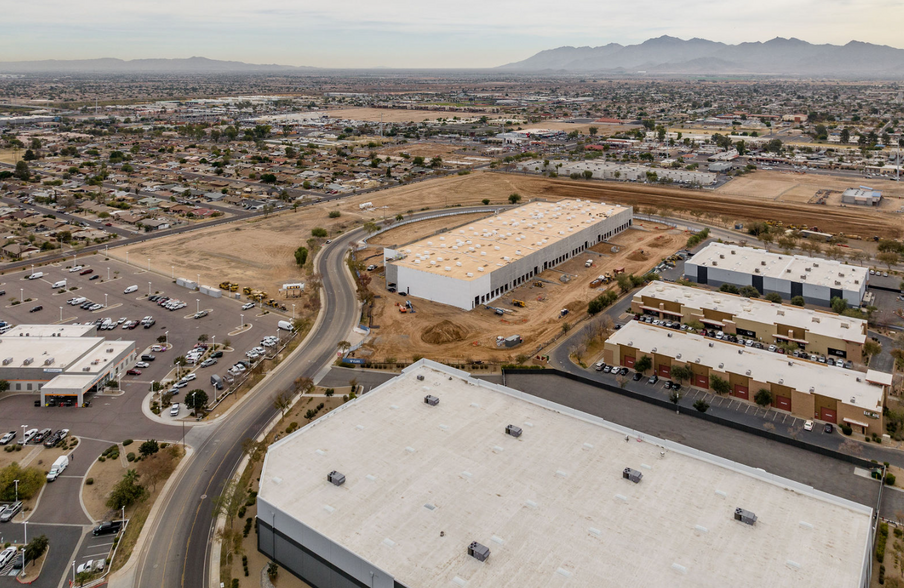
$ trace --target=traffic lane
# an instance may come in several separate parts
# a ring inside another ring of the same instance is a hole
[[[553,376],[534,377],[522,375],[506,375],[506,385],[538,397],[567,406],[647,434],[676,442],[793,480],[874,508],[878,498],[879,484],[873,480],[854,475],[851,464],[717,424],[683,415],[678,415],[673,411],[588,385]]]
[[[47,536],[50,551],[40,575],[34,582],[28,585],[32,588],[58,588],[65,583],[76,547],[85,530],[79,526],[59,526],[28,523],[27,528],[28,537],[33,538],[42,534]],[[22,524],[4,524],[2,528],[2,541],[10,541],[21,542],[23,538]],[[22,584],[17,581],[16,577],[0,577],[0,588],[21,588]],[[30,564],[26,572],[31,570]]]
[[[82,509],[80,497],[83,480],[83,476],[71,475],[66,471],[53,482],[45,485],[37,509],[29,517],[29,524],[51,524],[88,525],[93,522]]]
[[[277,413],[272,406],[272,395],[278,390],[289,388],[298,376],[313,377],[322,366],[331,361],[338,341],[354,326],[358,316],[353,286],[344,269],[344,252],[357,232],[336,241],[321,257],[319,266],[326,292],[338,294],[324,297],[323,305],[324,318],[318,329],[323,335],[313,334],[305,346],[296,351],[298,359],[286,359],[275,371],[266,385],[246,401],[242,411],[235,411],[228,424],[221,423],[216,433],[201,445],[199,460],[193,463],[194,476],[181,479],[174,496],[182,497],[171,505],[173,512],[162,513],[161,519],[182,521],[194,509],[191,525],[172,525],[162,530],[167,537],[153,543],[155,553],[146,559],[157,563],[152,567],[142,566],[141,586],[176,585],[203,586],[207,568],[198,562],[206,562],[213,519],[211,500],[191,497],[217,496],[230,478],[241,456],[241,442],[248,437],[255,438]]]

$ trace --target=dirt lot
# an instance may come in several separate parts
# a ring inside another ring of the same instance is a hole
[[[476,213],[426,220],[386,231],[368,240],[369,245],[392,246],[398,246],[430,236],[444,228],[450,229],[464,225],[489,216],[489,213]]]
[[[737,178],[717,189],[715,193],[727,196],[741,197],[747,199],[753,198],[780,202],[805,203],[812,199],[818,190],[832,190],[836,192],[827,202],[831,205],[840,205],[840,193],[846,189],[866,183],[871,187],[882,192],[885,199],[881,210],[897,210],[902,204],[899,199],[904,197],[904,185],[898,182],[873,178],[853,178],[810,173],[804,174],[774,171],[758,171],[752,174]]]
[[[384,155],[399,156],[403,153],[407,153],[412,157],[420,156],[429,159],[438,156],[445,159],[451,154],[458,150],[457,146],[445,144],[427,143],[411,143],[407,144],[386,146],[377,152]]]
[[[104,521],[111,510],[105,504],[113,488],[122,478],[127,468],[122,463],[124,459],[116,459],[108,459],[104,462],[96,461],[88,471],[86,478],[93,478],[94,484],[83,486],[82,499],[87,510],[95,521]]]
[[[439,118],[452,118],[458,116],[461,120],[474,117],[478,118],[485,115],[490,119],[499,118],[504,115],[478,112],[478,113],[420,110],[384,109],[376,108],[353,108],[347,109],[325,111],[330,117],[336,118],[378,122],[382,119],[383,122],[401,123],[406,122],[420,122],[432,120]]]
[[[355,355],[381,360],[411,361],[415,355],[444,360],[478,360],[503,363],[520,354],[532,354],[540,345],[560,333],[564,323],[572,322],[586,311],[587,302],[602,293],[602,289],[587,287],[591,280],[616,268],[624,267],[627,273],[642,274],[686,244],[686,234],[661,225],[643,222],[642,230],[627,230],[611,241],[620,247],[613,255],[610,244],[600,244],[591,249],[600,255],[589,254],[579,256],[555,268],[542,273],[537,279],[543,283],[543,288],[528,283],[490,304],[513,312],[500,316],[485,308],[465,311],[445,305],[416,298],[411,299],[415,314],[401,314],[396,304],[404,299],[385,290],[379,277],[372,282],[372,287],[381,297],[375,301],[373,324],[379,326],[368,341]],[[496,336],[521,335],[525,343],[515,348],[496,348]],[[558,279],[565,273],[574,278],[566,285]],[[528,305],[524,308],[512,306],[512,300],[522,300]],[[570,314],[564,318],[559,317],[561,309],[568,309]],[[583,267],[587,259],[594,259],[592,268]],[[616,288],[614,282],[607,287]]]

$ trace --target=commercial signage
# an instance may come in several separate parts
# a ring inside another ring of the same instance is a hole
[[[343,358],[342,363],[350,364],[361,365],[365,364],[365,359],[361,358]]]

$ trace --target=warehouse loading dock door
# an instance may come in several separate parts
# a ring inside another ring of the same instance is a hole
[[[634,356],[629,356],[625,355],[623,359],[624,363],[625,366],[631,368],[635,365],[635,361],[636,361]]]
[[[670,375],[671,367],[668,365],[659,365],[658,367],[657,374],[661,377],[668,378],[672,377]]]
[[[704,266],[697,266],[697,282],[700,284],[708,284],[708,268]]]
[[[694,385],[701,388],[705,389],[709,389],[709,378],[707,375],[703,375],[695,374],[694,377]]]
[[[782,410],[791,411],[791,399],[787,397],[779,396],[775,396],[775,407]]]
[[[749,400],[749,392],[748,387],[735,384],[734,388],[733,395],[738,398],[745,400]]]
[[[830,423],[837,424],[837,411],[829,409],[825,407],[820,407],[820,420],[822,420]]]

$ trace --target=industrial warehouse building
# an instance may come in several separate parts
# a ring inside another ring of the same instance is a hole
[[[866,587],[869,577],[872,509],[783,478],[669,441],[648,437],[598,418],[486,381],[423,359],[393,379],[270,446],[263,467],[257,499],[258,550],[313,587],[423,588],[444,586],[476,588],[570,586],[670,586],[674,587],[793,586],[804,576],[809,586]],[[739,507],[757,519],[752,527],[735,518]]]
[[[808,352],[858,362],[862,361],[862,348],[867,338],[867,321],[830,312],[774,303],[764,300],[680,285],[675,283],[658,281],[650,284],[634,294],[631,304],[633,313],[653,315],[657,318],[685,323],[700,322],[705,328],[720,330],[726,333],[773,344],[788,343]]]
[[[881,192],[865,186],[861,186],[858,188],[847,188],[842,194],[842,203],[847,204],[851,204],[865,206],[877,206],[881,203],[882,197]]]
[[[400,292],[468,310],[492,301],[544,271],[568,260],[595,245],[607,240],[631,226],[633,216],[631,208],[575,199],[555,202],[536,201],[396,249],[384,249],[387,286],[394,283]]]
[[[85,393],[99,391],[107,381],[118,379],[136,358],[134,341],[108,341],[104,338],[96,336],[96,327],[92,325],[18,325],[0,337],[0,379],[8,381],[12,392],[30,392],[39,393],[43,405],[52,397],[58,400],[71,399],[79,406],[83,405]]]
[[[581,174],[585,171],[589,171],[594,179],[637,181],[648,181],[647,173],[656,173],[657,179],[667,179],[674,182],[690,184],[709,185],[714,183],[718,177],[714,173],[688,170],[680,168],[651,168],[643,165],[608,162],[595,160],[574,162],[570,161],[551,161],[549,166],[544,166],[544,161],[533,160],[517,164],[517,170],[529,172],[546,171],[554,171],[561,176],[566,176],[575,173]]]
[[[715,375],[729,382],[732,396],[750,402],[761,388],[768,390],[773,394],[773,408],[787,411],[804,419],[816,419],[837,424],[843,422],[866,434],[885,434],[882,411],[886,392],[892,381],[891,374],[870,370],[865,373],[819,363],[686,332],[635,321],[631,321],[607,340],[603,357],[607,363],[631,367],[644,354],[652,359],[654,373],[665,378],[671,377],[671,369],[677,365],[690,367],[694,375],[690,384],[708,390]]]
[[[739,287],[752,286],[762,294],[774,292],[788,299],[801,295],[809,304],[828,305],[833,297],[843,298],[852,306],[859,306],[866,292],[868,277],[868,269],[847,265],[837,261],[798,255],[784,255],[753,248],[712,242],[685,262],[685,278],[692,281],[717,287],[723,284],[731,284]]]

